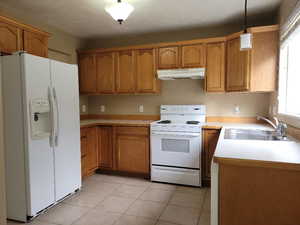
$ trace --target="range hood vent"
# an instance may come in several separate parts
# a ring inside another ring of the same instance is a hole
[[[163,70],[159,70],[157,71],[158,79],[165,80],[185,79],[204,79],[205,73],[205,68],[193,68],[191,69],[181,69]]]

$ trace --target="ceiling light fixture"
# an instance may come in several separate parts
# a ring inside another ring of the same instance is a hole
[[[128,17],[132,12],[134,9],[134,7],[128,3],[122,2],[120,1],[122,0],[118,0],[117,3],[114,4],[110,6],[105,9],[113,18],[115,20],[119,22],[119,24],[122,24]]]
[[[252,49],[252,34],[247,31],[248,26],[247,15],[247,6],[248,1],[246,0],[245,1],[245,6],[244,23],[244,33],[240,35],[240,50],[243,51]]]

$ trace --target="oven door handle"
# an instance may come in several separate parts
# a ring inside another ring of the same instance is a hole
[[[177,137],[194,138],[196,137],[199,138],[201,134],[200,132],[198,133],[187,133],[171,132],[158,132],[152,131],[151,134],[153,136],[160,136]]]

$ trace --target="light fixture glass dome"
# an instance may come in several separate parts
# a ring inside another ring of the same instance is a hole
[[[122,2],[119,0],[118,1],[118,2],[110,6],[105,9],[113,18],[113,19],[117,21],[118,21],[121,25],[123,21],[125,21],[132,12],[134,9],[134,7],[128,3]]]

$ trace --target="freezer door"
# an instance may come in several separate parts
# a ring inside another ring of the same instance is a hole
[[[54,151],[55,163],[55,199],[58,201],[81,187],[81,165],[80,142],[80,128],[79,105],[78,74],[78,70],[76,65],[72,65],[51,60],[51,77],[54,96],[56,116],[55,143]]]
[[[32,104],[32,100],[40,99],[49,100],[50,72],[50,63],[48,59],[27,54],[22,54],[21,58],[23,74],[22,75],[24,80],[23,87],[25,92],[23,95],[23,101],[25,112],[25,119],[24,123],[26,140],[25,138],[26,154],[25,159],[26,163],[27,181],[27,214],[30,216],[35,216],[40,211],[54,203],[54,159],[53,148],[50,147],[49,140],[49,136],[38,138],[34,138],[32,134],[32,108],[29,106]],[[41,126],[47,130],[51,130],[46,128],[51,125],[50,116],[47,121],[47,118]]]

